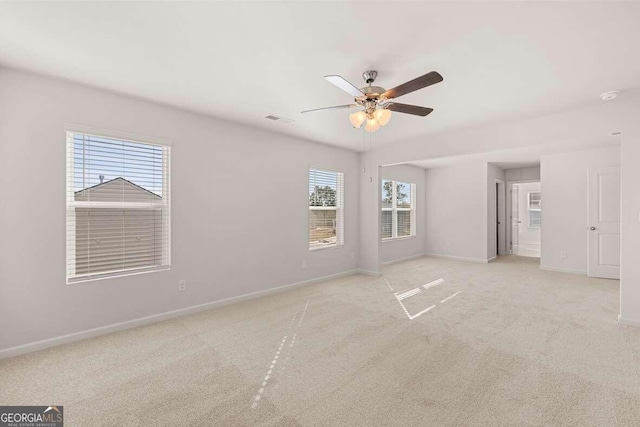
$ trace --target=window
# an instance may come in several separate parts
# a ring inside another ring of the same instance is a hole
[[[343,212],[344,201],[343,197],[344,189],[344,179],[342,173],[315,169],[309,169],[309,176],[309,246],[310,250],[331,247],[342,246],[344,241]]]
[[[166,269],[170,266],[169,173],[170,147],[74,132],[67,133],[67,283],[153,270]]]
[[[381,214],[382,224],[382,239],[384,240],[415,235],[415,184],[399,182],[392,180],[381,180],[382,195],[382,210]]]
[[[541,228],[541,192],[529,192],[528,195],[528,202],[529,224],[529,228]]]

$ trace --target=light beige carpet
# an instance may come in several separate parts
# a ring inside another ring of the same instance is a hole
[[[64,405],[67,426],[116,425],[343,425],[347,426],[474,425],[640,425],[640,330],[617,325],[619,282],[538,270],[537,260],[508,256],[488,265],[427,258],[387,266],[381,278],[355,275],[155,324],[0,361],[0,404]],[[446,282],[417,292],[410,290],[439,278]],[[401,305],[393,292],[404,297]],[[408,319],[433,306],[412,320]]]

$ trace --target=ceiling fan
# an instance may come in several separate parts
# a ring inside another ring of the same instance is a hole
[[[328,75],[323,78],[354,97],[354,104],[349,104],[303,111],[300,113],[306,113],[338,109],[363,107],[363,110],[350,114],[350,120],[354,128],[360,128],[366,120],[365,131],[374,132],[389,122],[391,118],[392,111],[425,117],[434,110],[429,108],[398,103],[391,100],[401,96],[443,81],[443,77],[437,72],[433,71],[388,90],[378,86],[371,86],[378,74],[374,69],[363,73],[363,78],[368,85],[359,89],[339,75]]]

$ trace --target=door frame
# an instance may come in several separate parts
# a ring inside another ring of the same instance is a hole
[[[497,255],[505,255],[509,253],[507,244],[506,231],[506,184],[504,180],[500,179],[495,179],[496,191],[496,218],[493,219],[497,222]]]
[[[505,206],[505,219],[509,219],[509,227],[506,227],[506,241],[505,250],[507,254],[512,254],[512,233],[511,220],[512,222],[511,213],[511,193],[513,184],[536,183],[541,183],[541,179],[533,179],[531,180],[515,180],[506,182],[506,190],[507,192],[505,196],[506,201]],[[542,257],[543,244],[542,246],[542,240],[541,238],[540,247],[540,252]],[[543,193],[541,184],[541,195]]]

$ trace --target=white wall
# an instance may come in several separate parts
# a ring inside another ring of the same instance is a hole
[[[356,269],[358,241],[358,157],[356,153],[300,140],[53,79],[0,69],[0,297],[0,349],[249,293]],[[168,271],[69,285],[65,285],[65,123],[131,134],[142,138],[146,135],[172,140],[172,269]],[[345,244],[343,248],[309,252],[307,238],[308,169],[309,165],[345,172]],[[188,291],[177,293],[178,279],[187,279]],[[308,269],[301,269],[304,258],[308,261]],[[255,207],[260,207],[261,216],[254,216]]]
[[[541,268],[552,269],[587,274],[587,193],[588,169],[595,167],[620,165],[620,147],[608,148],[547,155],[541,157],[542,221],[541,237],[542,241]],[[561,252],[566,252],[566,258],[562,258]]]
[[[426,190],[425,183],[426,169],[408,165],[399,165],[395,166],[381,167],[381,179],[388,179],[416,184],[416,236],[381,241],[380,252],[381,262],[388,262],[423,255],[425,252],[425,224]]]
[[[427,169],[426,177],[426,253],[434,255],[442,255],[484,262],[487,258],[487,198],[486,194],[487,172],[486,163],[473,163]]]
[[[509,169],[505,170],[505,181],[540,181],[540,167],[528,167],[530,168],[525,168]]]
[[[637,121],[640,116],[640,106],[628,117],[634,124],[622,131],[621,146],[621,289],[620,315],[619,319],[621,323],[640,327],[640,187],[640,126]]]
[[[487,215],[487,223],[486,227],[487,233],[487,242],[485,259],[489,260],[497,256],[497,225],[496,221],[497,209],[497,203],[496,180],[505,181],[505,174],[504,170],[493,164],[489,163],[485,166],[487,167],[486,181],[486,195],[487,205],[486,209]]]

